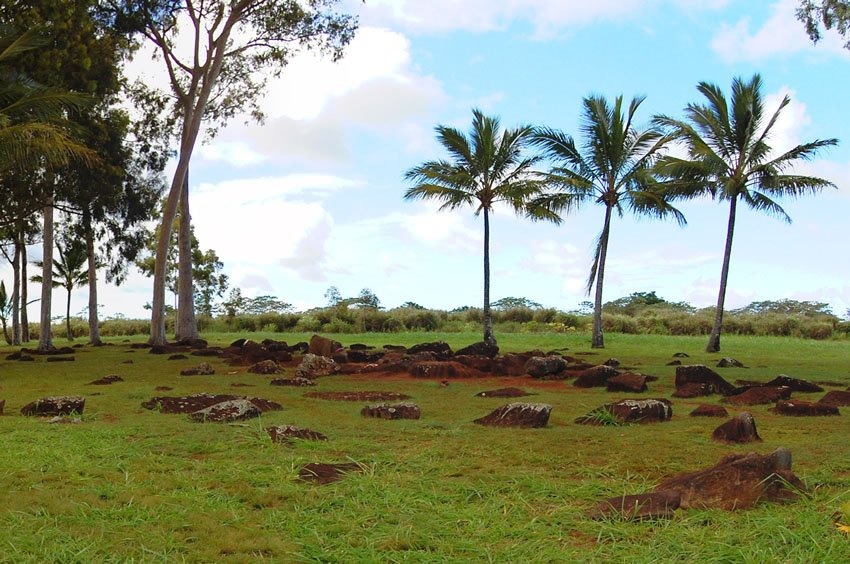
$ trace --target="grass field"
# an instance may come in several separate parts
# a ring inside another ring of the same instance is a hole
[[[768,413],[767,406],[750,406],[764,443],[739,447],[713,444],[709,434],[720,421],[686,417],[698,400],[673,400],[674,418],[670,423],[599,428],[575,425],[572,419],[618,396],[596,389],[575,389],[566,382],[526,382],[530,400],[554,405],[548,428],[523,430],[481,427],[470,422],[507,401],[472,397],[477,392],[503,386],[498,378],[455,381],[443,388],[436,381],[339,376],[323,378],[313,390],[386,390],[408,393],[423,411],[420,421],[365,420],[358,413],[363,404],[303,398],[304,389],[268,386],[269,377],[250,374],[214,359],[215,376],[180,377],[179,370],[208,359],[173,361],[116,343],[114,347],[82,348],[73,363],[0,361],[0,399],[6,399],[6,415],[0,418],[0,480],[4,493],[0,519],[0,560],[14,562],[191,561],[494,562],[850,562],[850,537],[834,529],[834,513],[843,509],[850,515],[850,450],[848,414],[824,418],[785,418]],[[781,373],[814,381],[829,380],[850,387],[850,342],[747,337],[724,337],[722,355],[704,354],[705,338],[607,335],[605,351],[591,351],[587,335],[498,335],[503,351],[568,349],[567,354],[594,352],[586,358],[601,362],[612,356],[644,373],[660,376],[644,397],[671,397],[675,369],[665,365],[677,351],[692,355],[688,362],[714,365],[721,356],[734,356],[752,368],[719,370],[726,379],[768,380]],[[672,520],[656,522],[591,521],[583,515],[599,500],[624,493],[642,493],[670,474],[707,467],[729,452],[770,452],[781,445],[792,450],[795,470],[812,494],[786,506],[766,505],[738,512],[680,510]],[[191,423],[184,415],[166,415],[142,409],[139,403],[156,395],[184,395],[198,392],[239,393],[279,401],[285,408],[242,426]],[[81,425],[53,425],[20,415],[21,406],[40,397],[66,394],[87,396]],[[361,462],[368,469],[329,486],[309,485],[294,479],[304,462]],[[344,334],[343,343],[410,344],[443,339],[456,348],[478,340],[479,334]],[[328,434],[330,441],[274,445],[262,427],[290,423]],[[109,386],[86,386],[87,382],[109,374],[119,374],[126,380]],[[252,339],[306,340],[310,335],[251,334]],[[210,343],[224,345],[242,335],[210,334]],[[172,386],[174,391],[154,392],[155,386]],[[794,395],[815,401],[821,394]],[[255,387],[233,388],[231,383],[247,383]]]

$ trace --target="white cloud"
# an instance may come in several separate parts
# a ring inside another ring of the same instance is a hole
[[[733,25],[723,24],[711,41],[711,47],[726,63],[745,61],[759,61],[774,55],[785,55],[801,51],[817,49],[847,55],[840,38],[835,33],[827,33],[817,47],[813,46],[802,24],[796,17],[797,0],[780,0],[771,6],[771,15],[758,30],[751,31],[751,19],[747,16]]]

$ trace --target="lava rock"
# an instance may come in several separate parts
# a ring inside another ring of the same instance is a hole
[[[815,403],[796,400],[787,400],[777,402],[776,406],[768,410],[779,415],[794,416],[835,416],[840,415],[838,408],[834,405],[823,403]]]
[[[725,357],[718,362],[717,367],[724,368],[732,367],[733,368],[745,368],[744,364],[737,360],[729,357]]]
[[[72,356],[47,356],[45,360],[48,362],[74,362],[76,357]]]
[[[675,386],[677,391],[687,384],[704,384],[711,393],[719,393],[725,396],[734,394],[736,391],[736,387],[729,383],[718,374],[709,368],[703,365],[685,365],[676,368]]]
[[[29,416],[45,416],[68,415],[73,413],[82,414],[85,406],[85,398],[81,396],[53,396],[40,399],[25,405],[21,410],[22,415]]]
[[[278,364],[273,360],[265,360],[257,363],[248,368],[248,372],[256,374],[266,375],[271,374],[278,374],[282,372]]]
[[[499,347],[494,344],[488,344],[484,342],[478,342],[460,349],[453,354],[457,355],[476,356],[490,358],[495,358],[499,352]]]
[[[312,392],[306,393],[304,397],[314,398],[335,401],[397,401],[410,399],[410,396],[401,393],[389,391],[353,391],[351,392]]]
[[[850,391],[842,391],[834,390],[825,394],[817,403],[838,406],[846,406],[850,405]]]
[[[238,399],[245,399],[257,406],[262,412],[282,410],[282,406],[278,403],[260,398],[223,394],[215,395],[202,393],[193,395],[180,397],[159,396],[142,403],[142,407],[168,414],[185,413],[192,413],[223,402]]]
[[[180,375],[185,376],[208,375],[214,375],[215,371],[213,367],[208,363],[202,363],[197,366],[198,367],[186,369],[180,371]]]
[[[194,412],[189,414],[189,418],[193,421],[198,422],[231,422],[244,420],[258,417],[262,412],[255,404],[246,399],[235,399],[218,403],[211,406]]]
[[[167,357],[167,360],[171,361],[176,360],[187,360],[189,357],[181,353],[177,353],[171,355]]]
[[[452,356],[453,352],[449,345],[443,341],[437,341],[435,342],[418,344],[407,349],[407,353],[412,355],[423,352],[430,352],[435,354],[437,359],[444,360]]]
[[[703,397],[713,395],[715,392],[713,387],[708,384],[692,382],[693,383],[686,383],[679,387],[673,392],[672,397],[679,398],[688,398]]]
[[[715,405],[701,404],[697,408],[690,412],[689,416],[700,417],[728,417],[728,411],[724,407]]]
[[[94,381],[90,382],[89,381],[89,385],[109,385],[116,382],[122,382],[124,381],[122,377],[118,375],[109,375]]]
[[[779,400],[786,400],[790,398],[791,394],[791,389],[787,387],[777,387],[760,386],[748,388],[742,393],[722,398],[721,402],[737,405],[751,405],[772,404]]]
[[[328,439],[326,435],[306,428],[301,428],[294,425],[279,425],[265,428],[273,443],[291,443],[293,439],[324,441]]]
[[[793,392],[809,393],[822,392],[825,390],[820,386],[805,380],[789,377],[789,376],[780,374],[780,375],[763,385],[768,386],[784,386],[789,388]]]
[[[333,359],[319,355],[309,353],[304,355],[302,361],[296,369],[296,376],[299,377],[311,379],[318,377],[336,374],[340,370],[339,366]]]
[[[286,386],[303,387],[314,386],[317,384],[312,380],[307,378],[299,377],[294,378],[282,378],[274,379],[270,381],[270,385],[277,386]]]
[[[407,402],[393,404],[382,404],[365,406],[361,411],[361,416],[391,420],[406,419],[419,419],[421,414],[419,407],[415,404]]]
[[[648,423],[669,421],[672,417],[672,405],[668,400],[660,398],[639,400],[626,399],[604,405],[575,420],[577,424],[596,425],[604,425],[607,420],[613,419],[617,424],[634,423]]]
[[[615,518],[627,520],[649,520],[667,518],[672,518],[674,511],[680,507],[680,496],[679,492],[662,491],[662,492],[615,497],[598,503],[595,509],[588,514],[591,519],[600,520]]]
[[[560,356],[553,355],[544,357],[536,356],[529,359],[525,365],[525,372],[535,378],[544,378],[557,375],[564,371],[568,365],[567,361]]]
[[[606,380],[607,392],[624,392],[639,393],[647,391],[647,378],[645,375],[633,373],[626,373],[611,377]]]
[[[474,376],[475,374],[464,365],[457,362],[449,361],[429,361],[425,362],[420,362],[410,365],[409,372],[411,376],[419,378],[425,378],[442,379],[464,377]]]
[[[313,335],[310,340],[308,352],[309,354],[321,356],[328,358],[332,358],[344,349],[341,343],[318,335]]]
[[[609,366],[614,368],[619,367],[621,363],[618,359],[614,358],[610,358],[605,361],[602,364],[606,366]]]
[[[474,420],[474,423],[489,426],[500,426],[528,428],[539,428],[547,426],[552,407],[548,404],[526,403],[515,402],[508,404],[497,409],[486,416]]]
[[[507,388],[502,388],[494,390],[480,392],[474,396],[476,397],[480,397],[511,398],[527,396],[532,394],[518,388],[509,387]]]
[[[712,434],[712,440],[725,443],[734,443],[739,444],[753,442],[761,442],[762,440],[757,432],[755,421],[752,415],[747,412],[742,412],[735,417],[727,421],[715,429]]]
[[[576,379],[573,383],[573,386],[582,388],[601,387],[606,387],[608,379],[619,375],[621,373],[614,368],[606,365],[600,365],[578,372]]]

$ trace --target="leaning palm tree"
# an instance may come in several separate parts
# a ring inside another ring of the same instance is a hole
[[[495,346],[496,340],[493,334],[489,295],[490,291],[490,256],[489,252],[490,218],[496,204],[503,203],[522,214],[545,217],[545,210],[529,211],[527,205],[532,198],[540,193],[542,183],[532,168],[539,158],[524,155],[525,147],[533,130],[529,125],[501,131],[499,118],[485,116],[479,109],[473,109],[473,124],[468,136],[457,129],[441,125],[436,127],[437,139],[450,155],[450,160],[428,161],[405,172],[405,179],[415,185],[405,191],[405,199],[432,199],[442,202],[441,210],[451,210],[465,206],[473,206],[475,215],[483,214],[484,230],[484,301],[483,305],[484,343]]]
[[[727,99],[718,86],[703,81],[696,87],[708,102],[702,105],[691,103],[685,109],[686,122],[661,115],[654,120],[657,125],[669,128],[688,149],[688,158],[666,156],[658,162],[657,171],[667,177],[668,192],[674,197],[685,198],[708,195],[721,201],[729,201],[729,215],[719,291],[713,328],[706,348],[707,352],[719,352],[724,305],[738,201],[742,201],[750,208],[776,216],[790,223],[790,217],[774,198],[785,196],[795,197],[817,192],[826,187],[834,187],[833,183],[820,178],[785,173],[800,159],[811,159],[819,149],[837,144],[837,139],[818,140],[797,146],[778,156],[773,154],[768,140],[781,112],[791,102],[787,94],[766,122],[761,77],[756,73],[748,83],[737,77],[733,80],[731,101]]]
[[[62,287],[67,291],[66,312],[66,327],[68,340],[73,340],[73,336],[70,319],[70,308],[72,292],[75,288],[83,287],[88,284],[88,257],[84,246],[78,242],[72,242],[64,246],[57,242],[57,247],[59,259],[53,259],[51,284],[53,288]],[[34,275],[30,280],[37,283],[43,283],[44,278],[40,275]],[[43,268],[43,261],[35,261],[36,266]]]
[[[554,164],[547,176],[547,182],[555,190],[536,199],[533,205],[542,207],[554,214],[566,213],[588,201],[603,205],[605,209],[604,223],[595,245],[594,257],[587,282],[586,290],[588,294],[595,288],[592,341],[591,347],[604,349],[604,337],[602,323],[602,300],[604,276],[612,218],[615,211],[622,218],[625,208],[637,214],[661,217],[671,215],[681,224],[685,223],[683,215],[668,203],[655,188],[651,168],[659,153],[669,139],[658,128],[638,129],[633,125],[634,115],[645,97],[635,97],[624,112],[623,96],[618,96],[612,106],[601,95],[584,98],[581,130],[584,140],[579,146],[572,137],[560,131],[548,128],[539,128],[532,140]]]

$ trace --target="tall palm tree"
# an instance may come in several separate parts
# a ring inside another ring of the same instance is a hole
[[[729,202],[729,216],[715,319],[706,352],[719,352],[724,305],[738,201],[742,202],[752,209],[776,216],[790,223],[790,217],[774,198],[785,196],[796,197],[817,192],[826,187],[835,187],[830,181],[819,178],[785,173],[800,159],[811,159],[819,149],[837,144],[837,139],[818,140],[797,146],[778,156],[773,154],[768,139],[782,111],[791,101],[787,94],[770,117],[765,113],[761,77],[756,73],[747,83],[739,77],[733,80],[731,100],[727,100],[720,87],[701,81],[696,88],[707,99],[705,104],[689,103],[685,110],[686,121],[658,115],[654,120],[657,125],[669,128],[677,138],[687,146],[688,158],[666,156],[658,162],[657,171],[670,179],[665,183],[672,197],[689,198],[703,195]]]
[[[68,340],[74,340],[70,321],[70,307],[72,292],[75,288],[83,287],[88,284],[88,257],[84,246],[78,242],[72,242],[64,246],[57,241],[57,247],[59,259],[53,259],[52,276],[51,284],[53,288],[62,287],[67,291],[66,312],[66,327]],[[43,283],[43,276],[35,275],[29,280],[39,283]],[[36,261],[35,265],[40,268],[44,267],[42,261]]]
[[[493,334],[490,306],[490,255],[489,251],[490,217],[497,203],[505,203],[517,212],[535,217],[546,217],[546,210],[528,210],[528,202],[541,191],[542,183],[532,168],[539,158],[523,154],[533,130],[530,126],[501,130],[499,118],[486,116],[478,109],[473,109],[473,124],[468,136],[454,128],[440,125],[435,128],[438,142],[449,152],[450,160],[428,161],[405,172],[405,179],[414,185],[405,192],[404,199],[432,199],[442,202],[441,210],[450,210],[472,205],[476,216],[483,213],[484,229],[484,343],[495,346],[496,340]]]
[[[534,204],[543,207],[553,214],[568,212],[587,202],[601,204],[605,207],[604,223],[597,240],[586,288],[588,294],[595,288],[592,342],[593,348],[605,348],[601,314],[604,277],[612,217],[615,211],[622,218],[625,208],[637,214],[659,217],[672,216],[681,224],[685,223],[684,217],[654,187],[655,182],[650,168],[669,139],[657,128],[638,129],[633,125],[634,115],[645,97],[635,97],[625,110],[622,96],[617,96],[612,107],[602,96],[591,96],[583,99],[583,116],[580,128],[584,142],[578,146],[572,137],[560,131],[549,128],[539,128],[533,136],[533,142],[554,164],[547,176],[547,181],[555,190],[536,199]]]

